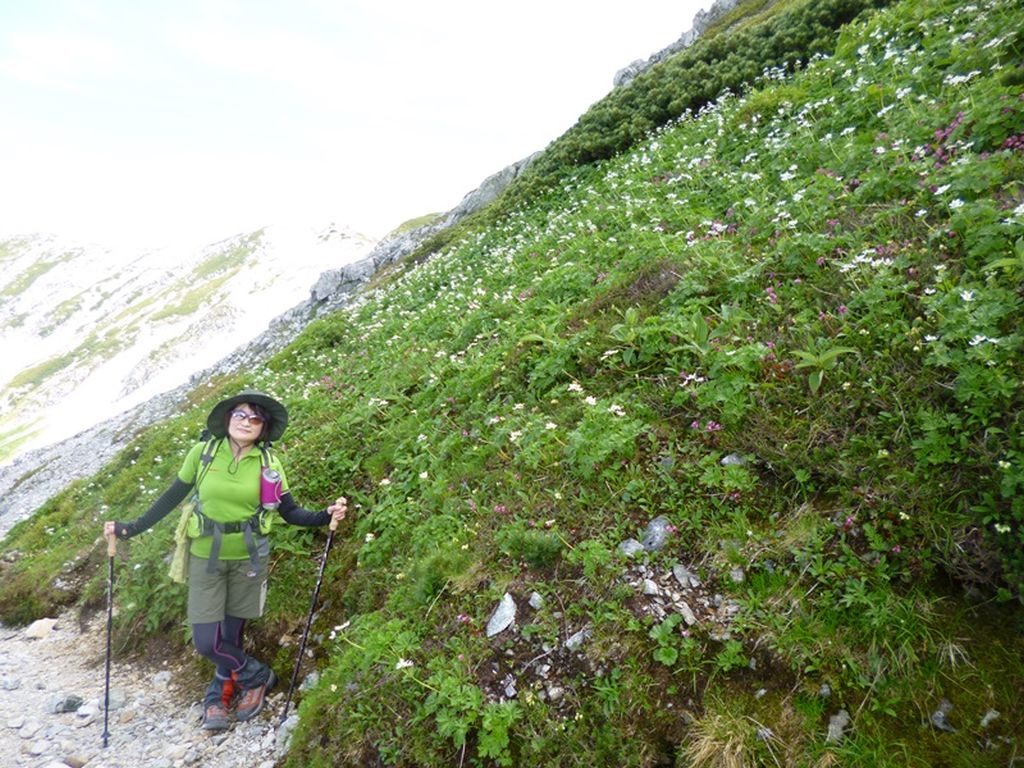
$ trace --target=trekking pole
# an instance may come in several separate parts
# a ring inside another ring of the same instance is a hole
[[[106,655],[105,666],[104,722],[104,731],[102,737],[104,749],[108,746],[109,732],[108,724],[109,712],[111,656],[111,647],[113,600],[114,559],[116,554],[116,535],[107,537],[108,570],[107,589]]]
[[[325,567],[332,544],[334,535],[338,525],[338,521],[332,517],[329,526],[329,532],[317,579],[312,596],[310,607],[304,631],[302,635],[298,652],[287,694],[283,712],[280,719],[280,723],[284,723],[287,718],[289,707],[296,683],[315,609],[323,578]]]

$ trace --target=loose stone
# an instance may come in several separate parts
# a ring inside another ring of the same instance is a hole
[[[828,743],[838,743],[842,740],[844,733],[850,722],[850,718],[849,713],[844,709],[840,709],[837,714],[830,717],[826,741]]]
[[[947,717],[953,708],[953,704],[946,699],[942,699],[937,709],[930,715],[930,723],[936,729],[944,732],[955,733],[957,729],[950,724]]]
[[[628,557],[631,557],[641,552],[645,551],[643,544],[635,539],[631,538],[620,543],[618,548],[620,552]]]
[[[987,728],[993,721],[1000,717],[1000,712],[994,709],[989,709],[982,718],[980,722],[980,727],[983,729]]]
[[[76,712],[82,705],[84,701],[82,697],[77,695],[69,695],[67,696],[59,696],[51,699],[48,709],[50,713],[56,714]]]
[[[648,551],[658,551],[664,547],[670,534],[673,529],[669,520],[666,516],[659,516],[649,523],[641,539],[642,544],[644,549]]]
[[[486,633],[487,637],[491,637],[503,631],[511,625],[515,618],[516,614],[516,605],[514,600],[509,593],[505,593],[489,620],[486,629]]]
[[[692,610],[686,602],[680,601],[677,606],[679,612],[688,626],[692,626],[698,623],[698,620]]]
[[[590,633],[589,629],[585,628],[577,632],[568,639],[565,644],[566,648],[572,651],[578,650],[589,637]]]
[[[694,574],[681,564],[676,564],[672,570],[674,576],[684,589],[696,588],[701,585],[700,579]]]

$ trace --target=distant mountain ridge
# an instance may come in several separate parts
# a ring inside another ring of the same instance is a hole
[[[66,241],[54,236],[37,235],[0,240],[0,336],[6,361],[0,376],[0,462],[28,449],[60,440],[183,382],[190,374],[212,364],[244,342],[258,335],[274,317],[303,299],[321,271],[357,260],[375,244],[372,238],[332,225],[318,230],[268,227],[234,236],[195,250],[124,251]]]

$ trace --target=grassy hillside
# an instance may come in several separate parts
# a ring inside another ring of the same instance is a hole
[[[213,402],[245,384],[274,392],[291,406],[292,427],[280,449],[301,502],[316,507],[344,491],[356,505],[327,567],[326,605],[317,622],[320,684],[306,695],[289,765],[609,765],[1006,766],[1024,747],[1024,547],[1021,306],[1024,275],[1024,9],[1009,0],[966,6],[941,1],[902,3],[845,27],[833,51],[797,73],[767,70],[755,86],[672,120],[620,155],[583,165],[524,201],[460,229],[440,251],[398,266],[344,311],[316,323],[264,370],[202,387],[187,413],[144,434],[107,469],[56,498],[4,542],[0,605],[4,621],[25,621],[73,601],[99,601],[103,547],[91,543],[102,519],[135,517],[168,483]],[[128,645],[182,624],[184,595],[165,578],[171,524],[136,539],[118,585],[120,640]],[[274,587],[257,641],[280,669],[289,669],[295,649],[277,641],[301,630],[323,534],[275,531]],[[665,547],[628,556],[619,545],[664,516]],[[487,619],[506,593],[519,609],[514,626],[488,639]],[[851,723],[829,740],[830,719],[844,712]]]

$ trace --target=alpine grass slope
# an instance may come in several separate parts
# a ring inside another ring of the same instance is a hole
[[[523,203],[464,224],[445,244],[394,269],[343,311],[315,323],[267,368],[198,389],[192,410],[144,434],[107,469],[54,499],[5,541],[0,603],[4,621],[26,621],[68,603],[96,604],[101,595],[99,520],[137,516],[169,482],[213,401],[246,385],[271,391],[292,406],[292,428],[281,450],[303,503],[324,504],[343,486],[355,510],[327,567],[326,604],[317,619],[319,684],[304,696],[288,765],[1007,766],[1024,751],[1024,471],[1021,304],[1024,275],[1024,7],[1010,0],[962,3],[903,2],[858,18],[803,68],[770,68],[750,87],[678,116],[620,155],[576,168]],[[118,585],[120,642],[140,646],[156,632],[180,628],[185,594],[165,578],[171,524],[135,540]],[[287,670],[316,570],[319,532],[275,531],[274,587],[257,642]],[[662,515],[665,547],[628,556],[619,547]],[[487,621],[506,593],[518,609],[513,625],[488,638]]]

